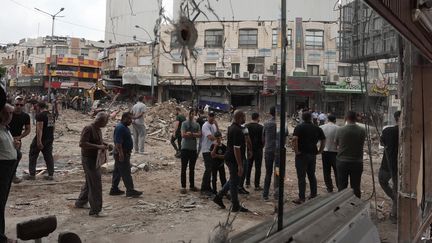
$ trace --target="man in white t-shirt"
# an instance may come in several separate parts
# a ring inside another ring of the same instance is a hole
[[[139,96],[138,101],[133,107],[132,109],[133,119],[133,129],[134,145],[135,153],[144,153],[144,146],[146,133],[146,129],[144,120],[144,116],[147,108],[145,104],[143,103],[144,99],[144,96]]]
[[[214,135],[218,129],[217,123],[215,119],[215,115],[212,111],[208,115],[208,119],[202,127],[201,147],[201,151],[203,156],[205,166],[205,170],[202,181],[201,188],[201,194],[212,195],[212,190],[210,185],[211,183],[211,177],[213,158],[212,160],[210,148],[213,143],[216,139]]]
[[[337,185],[337,181],[336,160],[337,152],[338,152],[336,144],[336,134],[339,127],[335,124],[336,122],[336,117],[332,114],[328,116],[328,123],[319,127],[323,130],[323,131],[326,138],[326,142],[324,150],[322,154],[323,168],[323,172],[325,184],[328,192],[333,192],[333,186],[331,174],[331,170],[333,169],[335,177],[336,187]]]

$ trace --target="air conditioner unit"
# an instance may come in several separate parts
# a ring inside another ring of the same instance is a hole
[[[216,77],[219,78],[224,78],[225,71],[216,71]]]
[[[232,74],[233,76],[232,71],[228,70],[224,72],[224,78],[232,78]]]
[[[264,74],[259,74],[259,80],[262,80],[260,81],[264,80]]]
[[[250,76],[249,80],[254,81],[258,81],[259,79],[259,74],[255,73],[251,73],[253,74],[250,74]]]
[[[249,79],[250,75],[248,71],[242,73],[241,78],[245,79]]]
[[[331,76],[331,80],[329,81],[333,82],[337,82],[335,83],[339,82],[339,76],[340,75],[336,74]]]
[[[233,74],[232,77],[232,79],[240,79],[240,74]]]

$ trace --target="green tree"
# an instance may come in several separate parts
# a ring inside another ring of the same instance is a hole
[[[0,65],[0,78],[4,77],[6,73],[6,68],[5,67],[1,67]]]

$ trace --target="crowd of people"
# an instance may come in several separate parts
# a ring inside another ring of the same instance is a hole
[[[276,122],[276,110],[273,106],[269,111],[270,118],[262,124],[258,112],[251,113],[251,122],[246,124],[246,114],[240,110],[235,110],[232,115],[232,124],[228,126],[225,145],[215,112],[191,109],[185,117],[180,108],[176,108],[176,117],[173,127],[171,143],[175,150],[175,156],[181,160],[180,181],[180,193],[198,192],[208,197],[221,208],[225,208],[224,199],[231,200],[231,212],[249,212],[247,208],[240,204],[239,194],[249,194],[252,181],[255,192],[261,192],[263,201],[270,200],[270,187],[273,179],[274,190],[273,196],[276,200],[279,195],[278,186],[280,155],[279,139],[281,135]],[[355,123],[359,117],[352,110],[345,115],[345,126],[338,126],[334,115],[325,113],[325,120],[321,123],[322,115],[318,114],[318,125],[312,112],[306,111],[301,113],[302,122],[297,125],[292,133],[292,150],[295,155],[295,166],[298,184],[298,196],[292,203],[300,204],[317,196],[316,164],[318,154],[322,156],[324,180],[326,188],[329,193],[333,192],[335,187],[340,191],[348,187],[348,183],[357,197],[361,198],[361,178],[363,170],[363,148],[366,137],[365,129]],[[95,217],[105,216],[102,210],[102,194],[101,165],[107,161],[107,152],[112,150],[115,163],[109,195],[116,196],[126,194],[127,197],[140,197],[143,193],[135,189],[131,173],[131,158],[133,150],[136,154],[144,154],[146,132],[145,117],[147,108],[144,102],[144,97],[140,95],[136,104],[127,112],[123,113],[113,133],[113,144],[109,144],[103,140],[101,129],[107,125],[109,116],[105,111],[97,113],[94,121],[83,128],[79,144],[81,151],[81,160],[85,176],[85,182],[75,203],[75,208],[86,208],[89,202],[89,215]],[[53,148],[55,124],[58,117],[43,98],[18,96],[0,108],[0,231],[0,242],[6,242],[4,214],[11,183],[19,183],[21,179],[16,177],[16,170],[21,157],[21,140],[31,133],[31,116],[25,112],[27,105],[31,103],[35,128],[35,135],[30,146],[29,155],[29,173],[23,179],[35,181],[38,156],[42,152],[48,172],[44,179],[54,180],[54,171]],[[379,181],[387,195],[393,200],[392,217],[396,217],[396,186],[390,186],[389,181],[393,181],[392,185],[397,185],[398,126],[384,128],[381,143],[385,147],[382,165],[379,172]],[[203,159],[205,168],[199,189],[195,184],[195,165],[200,154]],[[261,171],[263,158],[265,167],[264,185],[261,185]],[[309,196],[306,197],[306,177],[310,184]],[[118,187],[121,179],[127,191],[123,191]],[[394,115],[397,123],[399,119],[400,111]],[[189,173],[189,187],[187,187],[187,169]],[[284,133],[287,139],[289,132],[287,128]],[[255,167],[254,180],[250,177]],[[228,169],[228,179],[225,168],[225,164]],[[221,186],[218,190],[218,178]],[[333,184],[332,171],[335,176]]]

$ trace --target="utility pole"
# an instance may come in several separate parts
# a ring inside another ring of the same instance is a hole
[[[48,101],[51,102],[51,90],[52,76],[51,72],[52,72],[51,68],[53,47],[54,43],[53,37],[54,35],[54,28],[55,18],[58,17],[65,17],[63,16],[57,16],[58,14],[64,10],[63,6],[56,14],[51,14],[42,10],[35,8],[35,10],[39,11],[52,17],[52,30],[51,34],[50,51],[50,61],[48,71],[48,94]]]
[[[148,36],[151,42],[151,56],[152,60],[151,79],[151,90],[152,104],[154,101],[154,87],[155,81],[154,83],[155,69],[155,48],[158,43],[157,42],[157,35],[155,40],[154,41],[148,31],[144,28],[138,25],[135,25],[135,29],[136,28],[143,30]]]
[[[279,187],[278,210],[278,231],[281,231],[283,227],[283,222],[284,190],[285,170],[286,156],[285,141],[286,111],[286,54],[287,40],[286,33],[287,29],[286,16],[286,0],[281,0],[281,12],[282,10],[281,18],[282,16],[281,23],[282,30],[281,33],[281,39],[282,43],[281,50],[281,86],[280,117],[280,156],[279,179]]]

